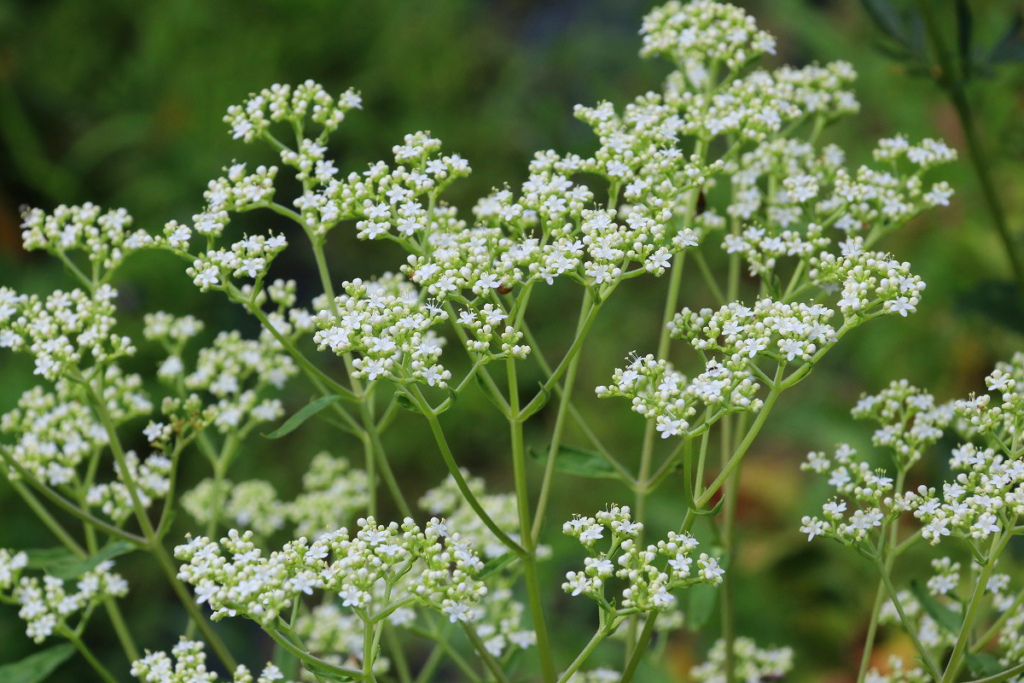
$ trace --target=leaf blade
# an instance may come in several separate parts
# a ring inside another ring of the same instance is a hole
[[[32,654],[18,661],[0,666],[0,681],[7,683],[41,683],[74,654],[74,647],[68,643],[64,643]]]
[[[342,400],[342,396],[333,394],[313,400],[286,420],[281,426],[268,434],[263,434],[263,437],[269,439],[278,439],[290,433],[299,427],[306,421],[320,412],[333,403]]]

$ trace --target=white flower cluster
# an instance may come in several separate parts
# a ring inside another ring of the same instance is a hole
[[[757,27],[754,19],[739,7],[710,0],[683,3],[673,0],[654,9],[644,17],[641,32],[643,39],[642,56],[660,55],[668,58],[683,69],[696,70],[715,63],[725,64],[731,71],[736,71],[751,60],[762,54],[775,52],[775,38]]]
[[[66,260],[68,252],[81,251],[91,264],[94,280],[102,270],[111,271],[117,268],[126,256],[132,252],[152,244],[152,239],[144,230],[130,231],[133,220],[125,208],[105,210],[91,203],[86,203],[80,206],[59,205],[49,214],[38,208],[28,209],[22,216],[22,236],[24,248],[29,251],[43,249]]]
[[[232,244],[230,248],[212,249],[198,256],[187,270],[195,285],[205,292],[211,289],[226,290],[232,283],[232,278],[248,278],[260,283],[265,276],[273,260],[287,245],[287,240],[281,235],[264,236],[258,235],[247,237]]]
[[[276,84],[253,95],[242,105],[232,105],[223,120],[231,126],[233,137],[248,143],[268,133],[272,122],[288,122],[295,126],[302,126],[307,116],[322,127],[325,134],[335,130],[342,121],[349,110],[361,108],[361,99],[358,93],[351,89],[334,98],[315,82],[308,80],[302,84],[294,87],[287,85]]]
[[[11,456],[13,460],[35,478],[54,487],[71,484],[77,480],[76,466],[109,444],[109,436],[89,408],[80,385],[61,379],[56,381],[52,393],[39,386],[29,389],[18,400],[17,407],[0,417],[0,432],[14,437],[13,443],[0,446]],[[107,406],[113,420],[118,424],[137,416],[151,413],[152,405],[142,390],[142,379],[137,375],[123,375],[117,366],[110,366],[104,376]],[[13,471],[6,474],[13,478],[19,475]]]
[[[131,355],[136,351],[129,337],[115,334],[113,328],[116,322],[113,300],[118,292],[108,285],[102,285],[91,294],[79,289],[68,292],[57,290],[43,300],[35,295],[21,295],[6,287],[0,287],[0,348],[27,352],[35,358],[35,374],[52,381],[90,360],[96,365],[108,364],[121,357]]]
[[[364,240],[393,239],[417,250],[425,248],[424,238],[433,231],[458,225],[454,210],[437,200],[443,190],[457,179],[468,176],[471,170],[466,160],[457,154],[440,155],[441,141],[422,131],[405,136],[403,144],[394,146],[394,169],[381,160],[362,173],[352,173],[343,179],[336,179],[337,170],[332,161],[324,159],[325,146],[305,140],[297,152],[282,151],[282,160],[299,170],[298,176],[305,184],[304,193],[292,202],[300,213],[304,224],[320,238],[342,221],[356,221],[357,236]]]
[[[733,669],[736,680],[751,681],[774,681],[781,680],[792,670],[794,654],[792,648],[786,647],[771,649],[758,647],[753,639],[746,637],[737,637],[733,643]],[[709,651],[705,662],[692,668],[690,674],[694,681],[701,683],[726,683],[726,641],[718,640]]]
[[[716,585],[722,582],[724,571],[717,559],[702,552],[697,558],[694,552],[699,544],[692,536],[670,532],[667,539],[641,549],[636,542],[643,528],[641,523],[632,521],[629,507],[616,505],[591,517],[576,517],[563,525],[563,533],[579,541],[591,555],[585,559],[585,570],[568,572],[562,588],[573,596],[584,595],[598,601],[605,610],[609,605],[605,597],[605,582],[614,576],[628,583],[622,592],[620,607],[642,612],[649,612],[672,607],[676,599],[671,591],[699,583]],[[608,550],[600,551],[596,548],[597,542],[605,538],[605,533],[609,533]],[[661,557],[667,558],[664,568],[654,564]]]
[[[954,406],[950,403],[936,405],[932,395],[909,384],[907,380],[892,381],[888,388],[875,395],[862,396],[850,413],[856,419],[869,419],[881,425],[872,436],[872,445],[890,450],[897,464],[903,469],[907,469],[919,461],[924,451],[936,443],[943,435],[942,430],[950,424],[954,417]]]
[[[929,683],[933,680],[923,668],[919,667],[908,668],[903,660],[897,655],[890,655],[888,662],[888,671],[884,674],[875,669],[869,670],[865,678],[865,683]]]
[[[252,533],[233,530],[219,544],[201,536],[175,549],[175,556],[183,562],[178,577],[194,587],[199,603],[210,603],[214,620],[241,614],[267,626],[304,594],[311,595],[315,590],[339,595],[343,606],[365,613],[386,608],[397,587],[418,603],[444,612],[452,622],[474,620],[478,615],[476,606],[488,589],[474,577],[484,566],[470,545],[457,534],[449,534],[445,525],[435,518],[422,530],[410,519],[386,526],[378,525],[373,518],[357,519],[358,530],[351,536],[346,528],[324,534],[312,543],[303,537],[264,557],[252,540]]]
[[[421,304],[415,291],[396,285],[397,279],[392,276],[379,281],[366,283],[359,279],[344,284],[346,293],[336,298],[334,311],[323,310],[314,318],[317,329],[314,339],[320,350],[329,349],[339,355],[356,352],[360,355],[353,360],[354,376],[374,381],[382,377],[398,383],[422,382],[432,386],[445,387],[451,375],[438,361],[442,352],[443,340],[435,335],[430,328],[447,320],[448,314],[438,307]]]
[[[353,520],[357,514],[366,511],[369,499],[367,474],[361,469],[351,469],[347,460],[333,457],[328,452],[320,452],[312,459],[309,470],[303,476],[303,490],[292,502],[281,501],[272,483],[256,479],[235,484],[228,480],[221,480],[219,487],[213,479],[205,479],[182,495],[181,506],[199,524],[207,524],[214,519],[215,510],[222,505],[225,518],[240,529],[253,531],[256,536],[265,539],[285,527],[286,523],[294,524],[295,535],[316,538],[328,531]]]
[[[143,683],[215,683],[220,680],[217,673],[207,668],[204,643],[183,638],[172,648],[170,656],[165,652],[147,652],[144,657],[132,663],[131,675]],[[287,683],[279,668],[273,664],[268,664],[258,678],[254,679],[248,668],[243,665],[237,666],[232,679],[233,683]]]
[[[686,308],[676,315],[668,328],[673,338],[687,340],[694,349],[703,354],[710,352],[721,354],[723,366],[737,370],[751,366],[757,359],[768,358],[778,362],[798,364],[811,361],[816,352],[831,345],[836,339],[836,331],[829,323],[834,315],[834,311],[820,304],[784,303],[764,298],[756,301],[752,309],[738,302],[725,305],[717,311],[702,309],[696,312]]]
[[[0,598],[20,606],[18,616],[27,623],[26,634],[38,644],[62,629],[74,630],[67,622],[79,613],[89,614],[95,606],[108,598],[121,597],[127,594],[128,584],[119,574],[112,572],[113,562],[105,561],[79,575],[70,591],[67,580],[46,574],[41,577],[23,575],[30,559],[26,553],[0,549]]]
[[[437,486],[427,491],[418,502],[420,508],[430,515],[446,519],[446,523],[459,530],[462,536],[487,559],[494,559],[506,554],[509,549],[481,520],[461,492],[452,476],[448,476]],[[487,493],[483,478],[470,476],[468,470],[463,469],[462,474],[470,490],[490,519],[513,541],[520,543],[518,510],[514,493]],[[536,548],[538,556],[542,558],[550,554],[550,548],[542,544]]]
[[[601,397],[623,397],[631,400],[633,410],[646,418],[655,420],[657,430],[665,440],[672,436],[692,436],[689,430],[698,405],[703,405],[709,413],[697,428],[702,429],[725,413],[740,410],[758,411],[763,403],[755,395],[759,387],[745,370],[732,370],[714,360],[709,360],[705,372],[690,381],[666,362],[650,355],[634,357],[626,368],[614,370],[612,385],[596,387],[596,394]]]
[[[127,478],[116,461],[114,465],[116,479],[111,481],[94,485],[88,490],[85,501],[88,506],[100,508],[103,513],[119,524],[125,522],[133,513],[133,501],[129,488],[124,484],[126,480],[132,482],[140,504],[147,509],[157,500],[165,498],[171,488],[172,460],[160,452],[154,452],[141,462],[135,451],[126,451],[125,457],[128,473]]]

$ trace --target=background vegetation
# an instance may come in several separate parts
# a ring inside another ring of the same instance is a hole
[[[138,224],[156,232],[169,219],[187,219],[200,208],[204,184],[234,158],[256,162],[261,151],[232,141],[220,119],[227,106],[270,83],[315,79],[336,93],[352,85],[363,92],[366,110],[348,118],[339,133],[344,171],[383,157],[406,132],[427,129],[470,160],[475,173],[452,188],[449,196],[464,209],[493,186],[523,181],[528,160],[537,149],[586,152],[593,143],[589,129],[571,117],[571,105],[608,99],[619,104],[656,85],[665,73],[637,57],[639,20],[653,2],[613,0],[240,0],[139,3],[122,0],[8,0],[0,5],[0,283],[35,293],[73,285],[55,261],[20,250],[19,206],[91,202],[128,208]],[[857,68],[862,114],[822,136],[845,147],[854,163],[865,159],[874,139],[898,131],[912,138],[941,136],[959,148],[963,160],[946,174],[957,193],[951,209],[930,212],[888,243],[898,258],[912,261],[929,286],[918,313],[906,320],[889,318],[858,330],[782,405],[748,457],[740,490],[737,602],[739,631],[765,644],[792,644],[798,653],[795,680],[849,680],[860,654],[874,583],[852,554],[824,543],[810,546],[797,531],[798,519],[825,497],[797,467],[806,452],[846,440],[869,451],[870,428],[852,423],[847,411],[862,391],[876,391],[891,379],[905,377],[945,399],[982,388],[982,378],[996,360],[1023,349],[1024,312],[1005,243],[994,228],[953,99],[960,78],[938,66],[924,23],[905,14],[923,3],[839,0],[751,0],[740,2],[779,38],[778,62],[796,64],[845,58]],[[1014,249],[1024,218],[1024,75],[1017,42],[1003,45],[1008,54],[992,63],[993,47],[1013,32],[1017,0],[929,0],[924,5],[954,60],[972,57],[962,95],[972,110],[994,190],[1002,202]],[[643,430],[642,420],[620,403],[592,401],[590,387],[605,382],[628,351],[652,349],[660,320],[663,282],[641,278],[599,322],[580,368],[580,401],[601,415],[602,437],[629,461]],[[145,253],[122,268],[120,305],[126,332],[140,338],[142,312],[162,309],[256,332],[250,321],[220,297],[199,295],[174,259]],[[469,400],[447,415],[461,462],[500,490],[509,488],[505,440],[494,441],[486,402]],[[273,482],[290,498],[311,455],[334,438],[311,422],[284,444],[252,439],[241,468]],[[143,644],[167,648],[186,623],[172,596],[143,589],[149,566],[128,556],[122,564],[133,589],[126,609]],[[388,443],[404,488],[417,495],[440,479],[443,469],[421,421],[407,415]],[[397,254],[339,233],[328,244],[334,272],[348,279],[398,267]],[[558,524],[572,513],[630,499],[618,485],[581,480],[553,501],[546,541],[559,544]],[[52,546],[50,537],[6,487],[0,486],[0,547]],[[532,323],[538,336],[558,346],[576,302],[556,287],[544,316]],[[30,382],[30,364],[6,353],[0,360],[0,411],[7,411]],[[0,610],[0,662],[16,659],[32,649],[13,610]],[[673,670],[682,675],[712,640],[683,631],[666,646]],[[274,268],[314,290],[312,267],[296,249]],[[679,520],[678,500],[657,495],[649,514],[659,530]],[[591,618],[592,604],[560,597],[559,613]],[[888,632],[877,656],[908,649],[898,634]],[[291,410],[308,400],[308,390],[298,378],[291,385]],[[555,561],[544,569],[553,588],[567,569]],[[156,361],[143,349],[133,363],[147,373]],[[196,481],[207,473],[197,458],[184,475]],[[692,307],[712,303],[684,290],[683,303]],[[586,638],[587,628],[566,632],[567,641]],[[971,11],[970,41],[964,41],[967,5]],[[255,661],[265,642],[249,648]]]

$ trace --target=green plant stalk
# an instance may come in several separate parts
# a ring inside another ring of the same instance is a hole
[[[642,658],[649,645],[653,632],[654,626],[659,612],[656,610],[650,613],[645,621],[643,629],[621,678],[619,683],[630,683],[634,677],[637,669]]]
[[[1000,673],[980,679],[978,679],[968,682],[971,683],[1001,683],[1015,677],[1020,674],[1024,673],[1024,664],[1020,664]]]
[[[1009,608],[1005,610],[986,632],[971,646],[969,651],[973,653],[979,651],[993,638],[999,633],[1002,628],[1012,615],[1016,613],[1017,608],[1024,602],[1024,588],[1017,595]]]
[[[109,437],[111,450],[121,472],[124,473],[123,482],[128,490],[134,511],[147,543],[146,546],[155,557],[166,575],[173,589],[205,638],[227,669],[233,671],[237,668],[237,662],[219,636],[204,617],[189,592],[177,577],[177,571],[172,560],[158,538],[142,504],[134,482],[130,475],[125,456],[116,428],[101,396],[103,391],[97,392],[88,381],[86,385],[90,399]]]
[[[962,626],[942,677],[942,683],[952,683],[958,675],[962,666],[964,654],[969,642],[972,629],[990,577],[997,561],[1010,536],[1006,534],[1005,539],[998,532],[993,539],[987,560],[983,566],[973,594],[966,609]]]
[[[609,631],[605,628],[599,628],[595,634],[584,648],[566,670],[559,679],[557,683],[567,683],[601,642],[609,635]]]
[[[500,541],[520,557],[524,557],[526,553],[523,547],[510,538],[493,520],[485,511],[479,501],[470,489],[455,460],[435,412],[429,406],[417,387],[413,385],[409,394],[411,399],[425,416],[446,465],[460,491],[479,518]]]
[[[523,437],[523,415],[520,408],[517,374],[515,360],[510,357],[506,359],[510,413],[511,445],[517,505],[520,525],[520,537],[525,551],[522,560],[530,610],[537,637],[537,644],[543,679],[547,683],[555,683],[557,679],[549,637],[545,620],[536,563],[535,551],[530,520],[530,505],[526,474],[525,449]],[[593,308],[586,320],[593,322]]]
[[[329,672],[334,675],[360,680],[364,678],[363,672],[358,669],[336,665],[322,660],[299,648],[286,637],[274,628],[269,628],[264,631],[279,645],[302,662],[312,668]]]
[[[383,635],[387,643],[388,648],[392,655],[400,683],[412,683],[412,678],[407,659],[401,643],[391,623],[384,623]]]
[[[886,569],[884,564],[876,555],[875,560],[885,586],[895,607],[901,623],[907,626],[905,630],[911,639],[929,675],[936,681],[941,680],[941,675],[919,639],[915,629],[911,627],[911,622],[906,615],[896,590],[892,583],[889,573]]]
[[[577,353],[571,360],[567,369],[560,393],[555,422],[552,434],[539,497],[534,516],[534,520],[531,534],[532,540],[532,545],[536,545],[540,535],[550,493],[555,467],[555,463],[563,435],[567,413],[570,404],[577,371],[582,353]],[[581,333],[584,321],[593,305],[589,290],[585,290],[575,333],[576,337]]]
[[[964,88],[964,78],[957,76],[952,56],[945,43],[937,20],[938,14],[925,0],[918,0],[926,31],[935,51],[941,72],[938,83],[946,92],[957,113],[968,149],[968,155],[982,189],[985,204],[998,235],[1003,245],[1019,290],[1024,294],[1024,265],[1008,226],[1004,209],[991,174],[991,162],[979,138],[972,110]]]
[[[460,622],[474,648],[488,669],[499,683],[511,683],[505,674],[500,665],[487,650],[486,647],[473,627],[465,622]]]
[[[857,683],[863,683],[866,678],[870,663],[879,620],[886,590],[885,582],[880,579],[877,589],[858,673]],[[884,566],[887,572],[891,572],[893,565],[898,554],[895,550],[898,538],[898,518],[882,534],[882,546],[879,552],[885,557]],[[895,495],[899,495],[903,489],[906,473],[903,467],[898,467],[894,491]]]
[[[67,629],[62,629],[62,634],[75,648],[94,670],[99,677],[106,683],[118,683],[117,680],[103,664],[99,662],[90,650],[75,633]]]

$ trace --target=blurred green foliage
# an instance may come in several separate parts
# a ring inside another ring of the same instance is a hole
[[[347,172],[384,157],[404,133],[425,128],[470,160],[475,173],[451,189],[450,198],[464,209],[491,187],[522,182],[535,149],[587,152],[593,144],[588,128],[571,117],[571,105],[607,99],[619,104],[656,85],[665,71],[637,58],[639,20],[652,3],[615,0],[182,0],[142,3],[125,0],[8,0],[0,5],[0,283],[35,293],[72,285],[57,263],[21,252],[18,207],[89,201],[128,208],[139,225],[155,231],[171,218],[186,219],[198,210],[205,182],[232,160],[267,161],[270,156],[232,141],[220,119],[226,107],[267,84],[315,79],[337,93],[352,85],[364,94],[365,109],[344,122],[334,152]],[[888,319],[851,334],[810,381],[791,394],[753,448],[741,487],[737,597],[739,631],[764,643],[792,644],[797,652],[797,680],[848,680],[859,654],[875,584],[856,558],[824,544],[809,546],[797,532],[797,520],[824,497],[796,467],[805,452],[845,440],[869,450],[870,429],[852,423],[846,412],[860,393],[902,376],[945,399],[977,390],[994,361],[1022,348],[1024,309],[1012,284],[1004,247],[990,226],[977,178],[967,163],[959,163],[946,176],[957,191],[952,208],[930,212],[886,244],[899,259],[910,260],[929,285],[920,312],[908,319]],[[855,163],[865,159],[877,138],[901,131],[912,138],[942,136],[964,150],[960,122],[926,62],[899,58],[862,4],[848,0],[753,0],[741,2],[779,39],[779,64],[846,59],[860,72],[861,115],[825,132],[824,140],[841,144]],[[590,392],[630,350],[650,350],[659,324],[663,282],[635,280],[596,326],[578,375],[582,408],[598,412],[601,437],[628,462],[634,461],[643,421],[620,405],[595,402]],[[1019,240],[1024,215],[1024,68],[1012,60],[978,73],[966,87],[1011,229]],[[217,297],[199,295],[175,261],[146,253],[124,268],[119,286],[126,333],[138,335],[143,311],[162,309],[253,332],[252,323]],[[504,434],[486,402],[469,400],[444,416],[460,461],[497,488],[507,488],[510,471]],[[339,448],[334,435],[312,422],[280,443],[252,440],[239,474],[273,479],[285,497],[295,491],[306,462],[321,447]],[[142,644],[166,648],[183,628],[184,616],[171,597],[143,580],[153,569],[130,555],[123,569],[135,588],[126,609]],[[442,466],[421,422],[407,415],[387,437],[403,486],[417,495],[441,478]],[[550,510],[546,540],[560,550],[560,520],[629,497],[614,481],[566,479]],[[398,267],[398,254],[339,235],[328,244],[333,273],[347,279]],[[0,546],[40,547],[53,544],[8,488],[0,486]],[[1008,33],[1019,1],[972,0],[972,49],[982,55]],[[546,309],[531,323],[544,348],[560,350],[566,341],[565,319],[579,303],[557,286],[546,294]],[[7,410],[32,380],[23,358],[1,357],[0,410]],[[545,569],[561,624],[592,619],[591,606],[570,601],[555,589],[566,568],[552,561]],[[13,611],[0,610],[0,663],[32,650]],[[683,634],[667,645],[668,658],[679,677],[711,640]],[[649,515],[658,530],[678,522],[680,501],[670,493],[654,497]],[[296,248],[290,251],[279,272],[312,292],[312,266]],[[958,45],[956,2],[933,0],[927,3],[951,45]],[[904,14],[921,3],[877,2],[919,40],[918,27]],[[113,637],[96,628],[89,636],[107,660],[119,659]],[[710,304],[693,272],[682,301],[689,306]],[[566,629],[566,650],[582,646],[590,628]],[[251,661],[266,655],[267,644],[235,642]],[[301,407],[311,393],[296,379],[289,408]],[[184,468],[189,482],[206,476],[197,458]],[[134,364],[148,373],[156,358],[143,349]],[[881,654],[904,646],[887,632]]]

